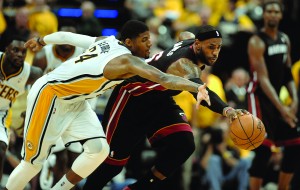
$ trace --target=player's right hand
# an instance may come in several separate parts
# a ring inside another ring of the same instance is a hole
[[[291,110],[289,107],[285,106],[284,105],[283,109],[280,110],[281,116],[283,117],[284,121],[288,123],[291,128],[295,128],[296,126],[296,122],[297,124],[298,120],[296,116]]]
[[[30,39],[24,44],[24,47],[29,49],[34,52],[40,51],[43,47],[43,45],[42,45],[36,41],[40,38],[35,37]]]

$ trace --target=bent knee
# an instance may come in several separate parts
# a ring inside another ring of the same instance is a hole
[[[83,144],[84,152],[86,152],[88,154],[96,154],[107,155],[108,157],[109,151],[110,149],[108,144],[106,140],[107,139],[102,138],[98,138],[96,139],[92,139],[87,141]]]

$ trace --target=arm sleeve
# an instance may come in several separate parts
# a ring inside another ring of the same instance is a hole
[[[84,35],[68,32],[64,32],[60,31],[62,32],[57,32],[44,36],[44,38],[43,39],[46,44],[67,44],[79,47],[86,49],[93,43],[96,41],[96,37],[92,37],[90,36]]]
[[[202,101],[201,104],[202,105],[209,108],[211,110],[222,115],[223,115],[223,109],[226,107],[228,107],[228,103],[227,105],[216,93],[212,91],[208,88],[207,87],[207,91],[208,91],[211,103],[211,105],[209,106],[206,101]],[[189,80],[199,84],[204,84],[203,81],[202,82],[200,78],[192,78],[194,79],[189,79]],[[197,93],[192,93],[195,99],[196,98],[197,100]]]

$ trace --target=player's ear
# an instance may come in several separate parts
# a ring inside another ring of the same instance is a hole
[[[127,47],[132,47],[132,40],[128,38],[124,41],[124,42]]]

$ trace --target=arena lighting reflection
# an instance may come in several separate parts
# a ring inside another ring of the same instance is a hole
[[[81,9],[73,8],[61,8],[57,10],[57,15],[61,17],[81,17],[82,13],[82,11]],[[118,17],[118,11],[116,10],[112,10],[96,9],[94,13],[95,17],[98,18],[109,18],[114,19]]]
[[[117,36],[118,31],[116,29],[112,28],[103,28],[102,31],[102,36],[108,36],[112,35]]]

